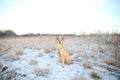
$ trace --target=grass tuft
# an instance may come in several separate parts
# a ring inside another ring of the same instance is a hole
[[[20,60],[20,57],[18,55],[12,54],[6,54],[5,59],[7,61],[13,61]]]
[[[115,60],[108,60],[104,61],[106,64],[118,67],[119,69],[120,67],[120,62]]]
[[[101,79],[101,74],[99,72],[93,71],[91,74],[92,78],[96,79],[97,80]]]
[[[16,53],[17,55],[21,55],[24,54],[23,50],[17,50]]]
[[[41,76],[48,77],[49,72],[50,74],[50,69],[48,68],[43,68],[35,67],[34,69],[36,76]]]
[[[85,69],[87,68],[92,69],[93,63],[87,61],[87,63],[86,61],[83,65]]]
[[[49,48],[45,48],[45,53],[50,53],[51,50]]]
[[[37,65],[39,63],[34,59],[30,59],[30,60],[29,64],[33,65]]]

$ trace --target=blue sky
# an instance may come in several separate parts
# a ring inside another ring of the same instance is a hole
[[[0,29],[3,30],[10,29],[15,31],[16,33],[21,34],[33,32],[34,33],[72,33],[74,32],[79,34],[80,32],[84,32],[88,33],[98,31],[104,31],[102,32],[111,31],[116,31],[116,30],[120,31],[120,1],[118,0],[0,0]]]
[[[120,7],[120,0],[106,0],[106,4],[102,6],[101,10],[102,8],[104,12],[111,16],[112,16],[117,19],[120,19],[120,9],[119,11]]]
[[[0,0],[0,15],[2,15],[6,12],[14,7],[18,4],[17,1],[18,0]]]

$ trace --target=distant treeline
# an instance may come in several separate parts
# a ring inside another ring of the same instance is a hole
[[[69,36],[92,36],[90,37],[94,36],[94,37],[99,35],[103,36],[101,35],[114,35],[112,36],[117,35],[119,35],[120,37],[120,34],[118,33],[108,33],[110,32],[104,33],[96,33],[86,34],[84,33],[77,35],[75,33],[69,34],[55,34],[43,33],[44,34],[36,33],[38,34],[30,33],[21,35],[17,35],[14,31],[10,30],[4,30],[6,31],[0,30],[0,37],[27,37],[40,36],[57,36],[55,35],[60,36],[64,36],[62,35]]]
[[[15,32],[11,30],[4,30],[6,31],[0,30],[0,37],[13,37],[17,36]]]

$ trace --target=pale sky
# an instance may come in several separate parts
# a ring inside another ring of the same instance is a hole
[[[87,33],[95,31],[116,31],[116,30],[120,31],[120,0],[0,0],[0,30],[5,30],[10,29],[14,31],[18,34],[33,33],[63,33],[61,34],[68,33],[72,33],[74,32],[79,34],[81,32],[85,32]]]

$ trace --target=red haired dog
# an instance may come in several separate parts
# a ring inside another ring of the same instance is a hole
[[[64,68],[64,64],[71,64],[71,57],[69,53],[65,48],[63,44],[64,36],[63,37],[59,38],[61,37],[56,37],[58,42],[58,45],[56,51],[57,49],[58,62],[59,64],[61,59],[62,61],[62,65]]]

